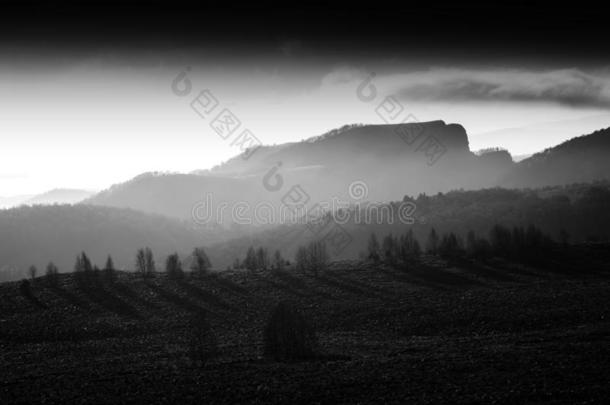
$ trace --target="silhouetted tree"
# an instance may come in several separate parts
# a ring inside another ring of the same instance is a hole
[[[49,262],[46,267],[46,272],[45,276],[49,283],[49,284],[54,286],[57,285],[58,281],[58,269],[56,265],[52,262]]]
[[[439,238],[434,228],[432,228],[429,234],[426,244],[426,252],[429,254],[433,254],[433,255],[438,253],[439,239]]]
[[[304,272],[308,271],[309,267],[309,262],[308,257],[307,248],[303,246],[299,246],[296,253],[295,258],[295,260],[296,270],[300,272]]]
[[[104,269],[104,276],[106,280],[112,283],[116,280],[116,269],[115,269],[112,257],[109,255],[107,258],[106,263]]]
[[[469,230],[467,234],[466,241],[466,248],[465,250],[466,256],[472,259],[485,259],[491,256],[491,245],[486,239],[482,238],[478,238],[473,230]]]
[[[165,267],[169,278],[174,279],[181,279],[185,276],[182,268],[182,264],[177,253],[169,255],[166,259],[166,263]]]
[[[308,246],[307,250],[308,256],[309,270],[315,274],[313,275],[318,275],[320,272],[325,271],[328,264],[329,258],[325,242],[321,241],[312,241]]]
[[[280,302],[274,309],[265,327],[263,335],[265,356],[273,359],[277,361],[290,361],[306,359],[313,357],[318,346],[316,335],[314,330],[310,323],[306,321],[303,316],[292,303],[286,302]]]
[[[498,224],[493,226],[490,232],[489,240],[493,251],[496,255],[503,257],[509,257],[511,252],[512,242],[512,235],[511,231],[507,228]]]
[[[382,248],[383,258],[385,262],[392,265],[396,263],[397,244],[391,233],[385,236],[382,243]]]
[[[145,254],[146,272],[147,276],[152,276],[153,274],[156,270],[155,263],[152,251],[150,248],[146,247],[145,250]]]
[[[211,263],[206,253],[203,248],[199,247],[193,250],[192,257],[191,265],[190,267],[193,272],[197,272],[200,275],[206,274],[211,266]]]
[[[250,246],[248,249],[245,260],[244,261],[244,266],[247,270],[254,271],[257,269],[257,256],[253,246]]]
[[[421,249],[419,243],[415,237],[411,229],[405,234],[400,236],[400,237],[395,243],[396,256],[405,263],[410,262],[414,262],[419,260],[421,253]]]
[[[441,257],[449,259],[456,259],[462,257],[464,253],[463,244],[460,238],[452,232],[448,234],[444,234],[438,247],[438,252]]]
[[[306,246],[300,246],[297,250],[295,257],[295,262],[297,271],[305,272],[309,272],[317,276],[322,271],[326,270],[329,259],[325,242],[321,241],[312,241]]]
[[[285,264],[285,262],[281,255],[280,251],[276,250],[274,254],[273,262],[273,266],[276,270],[280,271],[284,270]]]
[[[264,247],[259,247],[256,253],[256,261],[257,265],[256,267],[260,269],[265,270],[269,267],[269,255],[267,249],[263,248]]]
[[[136,256],[136,272],[142,276],[144,278],[145,278],[147,274],[146,259],[145,250],[143,249],[138,249]]]
[[[91,279],[93,275],[93,267],[90,260],[85,252],[81,252],[81,253],[77,258],[75,262],[74,268],[75,276],[78,280],[82,281],[86,281]]]
[[[30,265],[28,272],[32,281],[36,278],[37,273],[37,269],[36,266],[32,265],[31,267]]]
[[[371,234],[368,241],[367,249],[368,255],[368,259],[376,263],[379,262],[380,258],[380,248],[379,243],[375,234],[376,233],[371,233]]]

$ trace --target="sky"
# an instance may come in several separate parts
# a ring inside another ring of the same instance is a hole
[[[197,18],[197,13],[168,14],[164,2],[155,2],[151,12],[141,8],[116,8],[113,2],[99,3],[102,16],[115,18],[114,28],[107,28],[108,19],[90,17],[97,10],[82,10],[70,2],[57,2],[60,8],[40,9],[22,21],[11,19],[0,31],[0,196],[40,193],[55,188],[103,189],[147,171],[186,172],[213,167],[240,152],[210,128],[210,122],[195,113],[189,103],[205,88],[265,145],[299,141],[350,123],[383,124],[375,110],[386,97],[395,97],[407,115],[420,121],[441,120],[463,124],[469,134],[471,150],[500,145],[516,155],[533,153],[572,137],[610,125],[610,65],[597,42],[589,40],[586,46],[573,35],[568,37],[551,21],[539,28],[564,40],[560,48],[535,31],[509,36],[472,15],[473,6],[458,10],[442,8],[409,10],[411,24],[405,29],[391,12],[367,15],[345,12],[344,8],[300,8],[289,15],[276,8],[249,9],[230,20]],[[173,81],[184,72],[192,86],[188,95],[180,96],[171,90]],[[360,85],[374,86],[376,97],[368,101],[358,97]],[[471,18],[486,35],[484,40],[467,26]],[[301,21],[319,21],[319,29],[313,30]],[[512,28],[530,27],[527,19]],[[513,21],[509,12],[503,13],[505,23]],[[228,12],[224,9],[211,9],[211,14]],[[592,17],[586,13],[573,23]],[[435,25],[425,22],[432,15]],[[413,14],[421,17],[413,23]]]

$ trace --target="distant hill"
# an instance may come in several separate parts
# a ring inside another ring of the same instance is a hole
[[[387,234],[400,235],[412,230],[423,248],[432,227],[439,233],[456,232],[464,242],[467,231],[472,230],[479,236],[487,237],[491,228],[496,224],[502,224],[509,227],[535,225],[551,236],[554,240],[559,241],[562,230],[566,231],[570,242],[578,243],[586,241],[610,240],[610,214],[607,209],[610,205],[610,182],[602,182],[594,184],[576,184],[527,190],[493,188],[468,191],[454,191],[432,195],[406,196],[403,201],[396,201],[369,207],[371,212],[386,213],[382,217],[364,222],[365,215],[354,211],[340,216],[339,224],[348,242],[343,246],[328,238],[337,223],[330,220],[320,227],[310,228],[301,224],[285,225],[221,243],[212,244],[207,251],[217,267],[222,268],[232,264],[235,258],[243,259],[249,246],[264,246],[271,252],[279,249],[285,257],[293,258],[298,247],[316,239],[326,239],[329,252],[334,259],[353,259],[366,250],[370,233],[375,233],[380,240]],[[400,205],[408,202],[415,204],[416,208],[412,214],[413,224],[400,221]]]
[[[74,204],[80,202],[89,197],[95,194],[96,192],[76,189],[62,189],[58,188],[36,195],[24,195],[8,197],[0,197],[0,209],[11,208],[21,205],[40,205],[63,204]]]
[[[30,198],[23,202],[23,204],[31,205],[35,205],[39,204],[43,205],[56,204],[74,204],[80,202],[96,193],[90,191],[75,189],[54,189]]]
[[[471,134],[470,138],[471,142],[485,146],[495,146],[500,145],[511,151],[518,156],[522,156],[523,151],[531,150],[540,151],[552,146],[579,135],[591,133],[601,128],[605,128],[610,126],[610,114],[598,114],[600,115],[587,116],[575,119],[570,119],[555,121],[544,122],[518,127],[501,129],[483,133]],[[522,159],[515,158],[515,162]]]
[[[610,179],[610,128],[595,131],[591,134],[574,138],[554,147],[545,150],[519,162],[512,171],[500,180],[501,185],[512,187],[533,187],[605,180]]]
[[[18,196],[4,197],[0,197],[0,209],[11,208],[20,205],[26,201],[34,197],[34,195],[16,195]]]
[[[417,206],[416,216],[424,216],[412,228],[423,239],[431,226],[466,231],[469,227],[484,233],[495,222],[523,224],[536,223],[555,236],[564,227],[577,239],[607,238],[608,221],[599,207],[609,204],[605,184],[597,195],[594,187],[589,200],[597,202],[591,207],[574,203],[575,199],[545,189],[533,191],[468,191],[500,186],[538,188],[580,182],[604,181],[610,179],[610,128],[579,137],[515,163],[508,152],[494,148],[477,154],[469,151],[467,133],[461,126],[435,121],[405,128],[420,131],[442,143],[446,152],[432,165],[425,153],[401,139],[397,126],[385,125],[344,127],[307,141],[263,148],[247,160],[237,157],[203,174],[144,174],[97,194],[74,206],[36,206],[0,211],[0,263],[5,273],[14,268],[23,270],[32,263],[41,268],[51,259],[64,271],[70,270],[75,254],[84,249],[101,265],[107,253],[112,254],[118,266],[131,266],[136,248],[149,245],[162,257],[174,249],[185,255],[195,246],[208,246],[215,266],[221,269],[243,254],[249,245],[258,243],[291,255],[308,237],[300,226],[278,226],[285,218],[268,213],[281,207],[285,199],[296,186],[307,192],[307,207],[334,199],[351,204],[401,202],[405,196],[412,196]],[[382,223],[378,228],[347,223],[346,227],[356,241],[340,255],[344,258],[355,258],[372,230],[381,233],[393,231]],[[360,195],[350,194],[349,186],[356,181],[364,185]],[[46,196],[70,195],[77,197],[78,193],[56,191]],[[440,191],[466,189],[438,196]],[[222,222],[223,227],[214,226],[214,222]],[[416,197],[425,192],[428,197]]]
[[[149,215],[127,209],[82,205],[54,205],[50,206],[24,206],[7,210],[0,210],[0,279],[22,277],[30,265],[36,265],[41,273],[48,262],[52,261],[59,266],[61,272],[72,271],[75,256],[81,251],[86,251],[97,265],[103,266],[107,255],[111,254],[117,266],[132,268],[136,251],[139,247],[150,246],[155,254],[158,266],[162,266],[166,255],[174,251],[186,254],[194,247],[205,245],[211,241],[207,234],[190,227],[185,223],[155,215]]]

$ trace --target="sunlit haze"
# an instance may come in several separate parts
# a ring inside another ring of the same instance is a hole
[[[108,54],[62,63],[51,60],[49,69],[20,68],[5,60],[0,73],[0,132],[2,139],[0,170],[0,189],[3,196],[38,193],[58,187],[100,190],[148,171],[186,172],[210,168],[240,152],[221,138],[188,105],[200,90],[209,89],[224,106],[228,108],[266,145],[303,140],[349,123],[383,123],[375,111],[376,105],[361,101],[356,95],[357,87],[372,73],[376,75],[372,83],[383,96],[395,95],[410,113],[420,121],[438,120],[463,124],[470,136],[471,151],[493,146],[505,147],[514,155],[533,153],[571,138],[610,124],[610,115],[604,114],[610,102],[608,77],[603,71],[587,72],[553,69],[477,68],[446,69],[441,66],[415,67],[404,64],[389,71],[372,63],[361,66],[313,64],[306,68],[280,62],[253,64],[243,67],[202,62],[189,63],[188,58],[148,60],[143,66],[119,64]],[[450,93],[457,80],[461,82],[495,74],[494,78],[510,75],[498,88],[520,80],[545,81],[547,87],[522,95],[523,88],[507,89],[507,94],[474,92],[458,97],[454,93],[467,89],[466,84]],[[171,82],[186,68],[194,89],[189,97],[178,97],[171,90]],[[580,93],[589,91],[589,79],[602,86],[592,99],[576,105],[561,97],[562,92]],[[417,88],[433,82],[437,87],[423,98]],[[288,51],[278,44],[278,58]],[[533,128],[524,135],[514,129]],[[502,137],[494,136],[495,132],[509,129]],[[451,82],[443,89],[443,80]]]

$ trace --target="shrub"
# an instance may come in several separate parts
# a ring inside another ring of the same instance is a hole
[[[317,345],[317,341],[315,331],[293,304],[284,301],[279,303],[273,310],[264,330],[264,353],[266,357],[279,361],[290,361],[308,359],[314,356]]]

